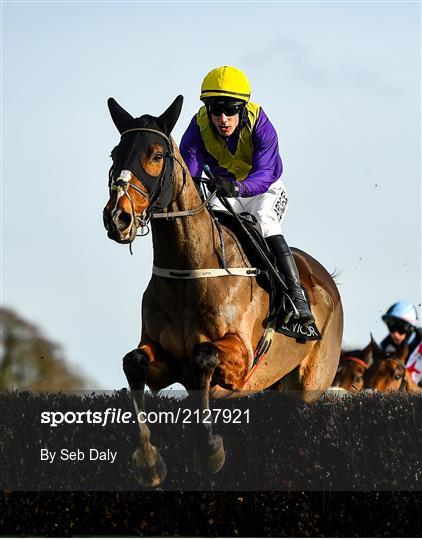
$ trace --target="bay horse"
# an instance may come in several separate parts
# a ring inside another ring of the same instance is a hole
[[[364,376],[367,370],[373,363],[374,356],[378,351],[378,345],[371,334],[371,340],[369,344],[362,349],[357,349],[348,351],[343,349],[340,356],[339,365],[330,391],[336,391],[343,390],[352,393],[356,393],[364,390]]]
[[[366,372],[364,376],[364,385],[366,389],[382,392],[410,392],[421,393],[422,389],[412,380],[411,373],[406,369],[405,365],[409,350],[408,346],[404,341],[395,352],[386,352],[378,346],[372,366]]]
[[[303,251],[293,249],[302,284],[308,296],[322,340],[297,343],[294,339],[278,333],[274,333],[271,349],[253,366],[255,348],[263,334],[269,306],[269,294],[257,283],[257,277],[244,272],[250,265],[244,250],[232,231],[225,227],[218,228],[191,177],[175,143],[170,134],[180,115],[183,97],[179,95],[163,114],[157,117],[145,114],[135,119],[112,98],[108,100],[110,114],[121,136],[119,143],[112,152],[113,163],[109,177],[110,196],[103,213],[104,224],[110,239],[123,244],[131,244],[141,226],[141,234],[151,225],[153,249],[153,273],[142,300],[142,330],[139,345],[123,357],[123,368],[134,399],[135,411],[145,411],[144,391],[146,383],[153,392],[177,382],[196,395],[199,413],[209,408],[210,391],[213,395],[234,397],[258,392],[276,385],[285,393],[294,395],[307,402],[315,401],[330,385],[336,372],[342,339],[343,314],[340,296],[332,277],[319,262]],[[199,422],[195,427],[194,465],[197,470],[211,474],[222,468],[225,457],[222,437],[213,432],[213,423]],[[166,467],[158,449],[151,444],[149,426],[139,421],[140,445],[133,455],[139,483],[156,487],[165,479]],[[229,267],[237,272],[220,270],[222,258],[226,259]],[[222,240],[226,250],[222,254]]]

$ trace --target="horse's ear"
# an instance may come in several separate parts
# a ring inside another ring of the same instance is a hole
[[[110,97],[107,102],[112,119],[119,132],[122,133],[129,128],[133,121],[134,120],[132,116],[117,103],[115,99]]]
[[[371,340],[369,346],[372,353],[372,357],[374,361],[379,359],[380,357],[384,355],[384,351],[383,350],[376,341],[371,332],[370,336]]]
[[[369,368],[373,364],[376,358],[380,353],[380,349],[372,334],[371,335],[371,339],[367,346],[366,347],[362,349],[362,360],[367,363],[366,364]]]
[[[158,121],[164,133],[169,136],[175,125],[180,115],[183,103],[183,96],[179,95],[167,109],[158,119]]]
[[[408,355],[409,349],[409,348],[406,342],[404,340],[399,346],[396,351],[396,353],[398,357],[403,364],[407,363],[405,362]]]

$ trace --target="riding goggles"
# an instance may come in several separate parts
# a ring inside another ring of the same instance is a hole
[[[407,323],[403,323],[394,321],[395,322],[388,322],[387,325],[388,328],[390,333],[394,333],[395,332],[403,335],[404,334],[408,334],[412,332],[412,325],[411,325]]]
[[[225,116],[230,117],[234,116],[240,112],[244,105],[224,105],[218,104],[214,105],[209,105],[209,110],[213,116],[221,116],[221,114],[225,114]]]

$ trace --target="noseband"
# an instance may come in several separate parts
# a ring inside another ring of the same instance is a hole
[[[150,199],[148,193],[140,187],[120,175],[116,180],[112,180],[113,172],[113,166],[112,166],[109,173],[110,177],[109,186],[110,196],[112,191],[121,192],[125,194],[129,201],[131,206],[131,211],[133,219],[137,230],[141,226],[141,232],[138,236],[144,236],[149,233],[148,223],[149,219],[148,218],[146,210],[140,215],[136,213],[132,199],[128,191],[129,186],[142,195],[149,201]],[[148,232],[143,233],[144,228],[146,228]]]

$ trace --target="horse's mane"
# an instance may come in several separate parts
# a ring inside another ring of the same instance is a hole
[[[330,277],[332,278],[336,285],[336,286],[340,286],[342,284],[337,280],[339,279],[343,272],[340,270],[335,269],[331,274],[330,272]]]

